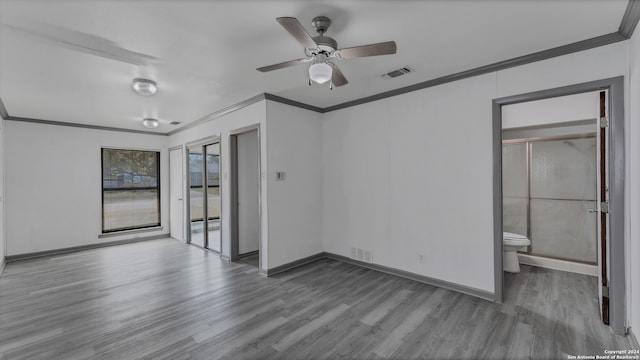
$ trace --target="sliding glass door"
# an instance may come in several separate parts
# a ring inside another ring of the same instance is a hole
[[[220,193],[220,148],[219,143],[209,145],[205,146],[206,158],[206,186],[204,190],[206,194],[206,213],[205,217],[207,220],[207,247],[218,252],[221,250],[220,223],[221,208]]]
[[[219,142],[188,146],[189,219],[189,243],[220,252],[221,247],[220,226],[221,203],[220,198],[220,149]]]

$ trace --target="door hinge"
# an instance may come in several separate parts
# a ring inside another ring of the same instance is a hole
[[[603,286],[602,289],[602,295],[603,297],[607,297],[608,299],[609,295],[609,287],[607,286]]]
[[[601,128],[605,128],[609,127],[609,121],[608,117],[600,117],[600,126]]]
[[[601,202],[600,207],[600,211],[603,213],[609,213],[609,205],[608,201],[604,201],[606,202]]]

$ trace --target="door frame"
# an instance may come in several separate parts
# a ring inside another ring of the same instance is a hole
[[[589,92],[608,90],[609,126],[609,152],[607,161],[609,162],[609,248],[608,265],[610,273],[609,284],[610,293],[609,313],[610,325],[616,333],[623,334],[627,333],[625,301],[626,292],[624,244],[625,222],[624,204],[625,188],[625,150],[624,127],[624,76],[610,78],[494,99],[492,101],[493,133],[493,189],[494,245],[494,272],[495,290],[494,301],[501,303],[503,299],[503,249],[502,166],[502,115],[501,106],[544,99]]]
[[[174,204],[172,204],[171,191],[171,187],[176,185],[171,183],[171,173],[172,169],[171,158],[171,152],[179,150],[181,151],[181,157],[184,153],[185,149],[183,145],[178,145],[168,149],[169,177],[169,218],[169,235],[172,232],[171,223],[173,219],[171,219],[171,209],[173,209]],[[180,175],[181,183],[178,185],[181,189],[182,194],[182,198],[177,200],[182,201],[181,208],[180,222],[181,226],[180,232],[181,236],[180,242],[181,241],[186,243],[185,233],[184,228],[185,228],[184,223],[184,175],[184,170],[181,163],[181,167],[179,172],[181,176]],[[182,157],[182,158],[184,162],[184,157]]]
[[[191,245],[191,210],[190,183],[189,148],[197,147],[201,147],[205,158],[206,159],[206,146],[215,144],[219,144],[219,165],[222,170],[222,144],[220,134],[199,139],[185,144],[184,147],[185,174],[185,183],[183,197],[184,200],[186,193],[186,201],[182,201],[186,204],[185,218],[186,228],[186,233],[185,242]],[[209,217],[203,215],[203,248],[214,251],[208,247],[208,221],[204,219]],[[222,255],[223,221],[223,208],[221,205],[220,214],[220,255]],[[203,186],[207,185],[206,178],[206,160],[203,163]],[[203,212],[207,213],[207,195],[205,191]],[[220,188],[220,202],[222,205],[222,191]],[[222,183],[222,178],[219,182]]]
[[[261,149],[262,144],[261,137],[260,124],[256,124],[234,130],[229,132],[229,160],[230,177],[229,181],[230,199],[230,261],[239,261],[239,242],[238,199],[238,180],[237,176],[238,168],[238,159],[237,136],[255,130],[258,142],[258,151],[257,155],[258,159],[258,231],[259,253],[259,271],[262,271],[263,257],[265,255],[263,251],[262,216],[262,169],[261,158],[262,160]]]

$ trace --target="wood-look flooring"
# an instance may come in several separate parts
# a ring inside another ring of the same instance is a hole
[[[224,262],[213,252],[165,239],[9,263],[0,279],[0,359],[65,359],[172,359],[379,359],[383,358],[472,359],[567,359],[567,355],[602,354],[605,349],[630,349],[628,339],[616,335],[597,318],[596,278],[524,266],[520,274],[506,276],[506,299],[504,304],[496,304],[469,296],[333,260],[321,260],[270,278],[259,275],[256,266]]]

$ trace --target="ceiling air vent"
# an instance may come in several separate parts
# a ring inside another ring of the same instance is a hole
[[[400,68],[387,73],[380,76],[384,79],[389,79],[397,77],[404,75],[413,71],[414,70],[407,66]]]

